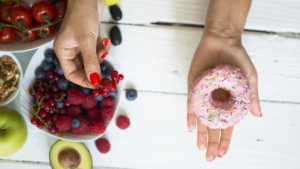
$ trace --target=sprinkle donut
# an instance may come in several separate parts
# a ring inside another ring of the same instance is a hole
[[[242,120],[246,115],[251,107],[251,95],[250,86],[248,81],[240,69],[230,65],[219,65],[214,68],[206,71],[196,80],[190,93],[190,101],[191,107],[200,122],[210,128],[215,129],[219,128],[224,129],[230,126],[234,125]],[[223,101],[216,100],[212,96],[212,92],[217,89],[222,89],[228,92],[231,95]]]

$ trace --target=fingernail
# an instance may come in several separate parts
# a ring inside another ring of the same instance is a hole
[[[100,83],[100,78],[98,73],[96,72],[92,73],[90,75],[90,80],[92,85],[95,85]]]
[[[222,156],[218,155],[219,158],[222,158]]]
[[[107,52],[103,54],[102,54],[101,58],[105,58],[107,56],[108,52]]]
[[[104,41],[104,45],[107,46],[109,45],[109,39],[107,37]]]

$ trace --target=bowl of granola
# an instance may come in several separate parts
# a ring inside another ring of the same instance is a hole
[[[3,106],[9,103],[16,97],[19,92],[21,87],[23,74],[21,65],[20,64],[18,60],[12,53],[4,52],[0,52],[0,106]]]

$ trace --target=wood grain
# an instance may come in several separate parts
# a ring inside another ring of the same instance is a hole
[[[263,118],[255,118],[250,114],[240,123],[236,125],[230,149],[227,155],[211,163],[205,162],[205,152],[199,152],[196,146],[196,131],[189,133],[186,126],[186,95],[177,95],[143,92],[139,92],[136,100],[132,102],[126,100],[124,96],[121,102],[120,109],[116,115],[125,114],[131,119],[131,126],[126,130],[120,130],[113,122],[109,127],[104,137],[108,138],[111,144],[111,151],[107,154],[100,154],[96,148],[93,142],[85,143],[92,154],[94,166],[98,167],[141,168],[209,168],[215,169],[220,168],[246,168],[277,169],[284,168],[295,169],[299,167],[300,148],[298,145],[300,126],[297,121],[300,117],[299,109],[300,105],[294,104],[284,104],[262,103]],[[19,160],[49,163],[48,153],[51,146],[56,140],[51,137],[46,135],[39,131],[29,123],[29,136],[25,145],[20,151],[13,155],[8,157],[1,157],[1,159]],[[7,165],[0,162],[0,169]]]
[[[119,5],[123,13],[123,18],[119,21],[120,23],[141,24],[148,24],[152,22],[158,22],[181,23],[191,24],[204,25],[208,6],[209,0],[155,0],[147,1],[149,0],[124,0],[119,3]],[[246,29],[266,31],[283,32],[293,32],[300,33],[300,1],[296,0],[253,0],[252,4],[245,27]],[[106,6],[103,16],[102,21],[113,21]]]

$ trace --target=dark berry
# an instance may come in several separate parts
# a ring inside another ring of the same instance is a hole
[[[52,117],[54,121],[55,120],[60,116],[56,113],[53,113]]]
[[[71,88],[78,88],[78,85],[74,83],[71,82],[71,86],[70,84]]]
[[[45,92],[46,88],[47,87],[41,86],[40,86],[38,90],[41,92]]]
[[[55,111],[52,109],[51,108],[48,112],[49,114],[53,114]]]
[[[42,69],[45,71],[50,71],[54,65],[53,64],[53,63],[48,62],[45,60],[44,60],[41,65]]]
[[[59,63],[58,65],[56,65],[57,74],[62,75],[63,75],[63,71]]]
[[[102,71],[104,72],[108,67],[108,64],[104,61],[100,64],[101,70]]]
[[[55,74],[55,72],[53,71],[48,71],[47,74],[47,78],[49,79],[53,79]]]
[[[94,95],[94,99],[98,101],[102,101],[104,98],[101,94],[96,97]]]
[[[127,89],[126,94],[126,96],[127,100],[132,101],[136,99],[137,97],[137,91],[134,89]]]
[[[43,69],[39,68],[35,70],[35,77],[38,79],[44,79],[46,77],[46,73]]]
[[[58,132],[59,131],[58,128],[54,125],[53,125],[48,129],[51,134],[54,134]]]
[[[46,111],[50,111],[49,110],[51,107],[51,103],[47,102],[46,101],[43,105],[43,107]]]
[[[54,78],[55,83],[56,82],[60,81],[58,80],[62,78],[60,75],[56,74],[55,74],[53,80]]]
[[[60,89],[59,88],[57,84],[55,83],[53,83],[50,88],[52,90],[50,91],[56,92]]]
[[[71,105],[70,104],[66,98],[64,101],[64,105],[67,107]]]
[[[56,108],[59,109],[63,108],[64,106],[64,101],[56,101]]]
[[[56,67],[59,63],[59,61],[57,57],[55,57],[53,61],[53,63]]]
[[[38,117],[44,118],[48,115],[47,111],[45,109],[41,109],[38,115],[40,116]]]
[[[123,74],[119,74],[118,77],[119,81],[123,80],[124,79],[124,75]]]
[[[87,94],[91,91],[90,90],[89,88],[81,87],[82,86],[79,87],[81,91],[85,94]]]
[[[45,96],[45,99],[49,99],[53,97],[52,96],[50,92],[46,92],[44,96]]]
[[[54,121],[53,117],[47,117],[47,119],[46,117],[44,121],[48,124],[54,123],[52,122]]]
[[[44,96],[43,92],[40,91],[35,93],[35,97],[36,99],[40,99]]]
[[[117,89],[115,92],[110,92],[109,96],[114,97],[114,98],[117,97],[118,93]]]
[[[56,55],[54,51],[55,50],[47,50],[44,55],[44,59],[45,58],[47,62],[53,62],[56,57]]]
[[[54,100],[55,99],[59,99],[60,97],[59,93],[58,92],[54,92],[53,95]]]
[[[71,122],[72,127],[74,128],[78,128],[80,125],[80,120],[77,118],[73,118]]]
[[[65,78],[60,78],[62,79],[59,79],[57,84],[59,88],[59,89],[64,90],[68,90],[70,88],[71,82],[69,81]]]

